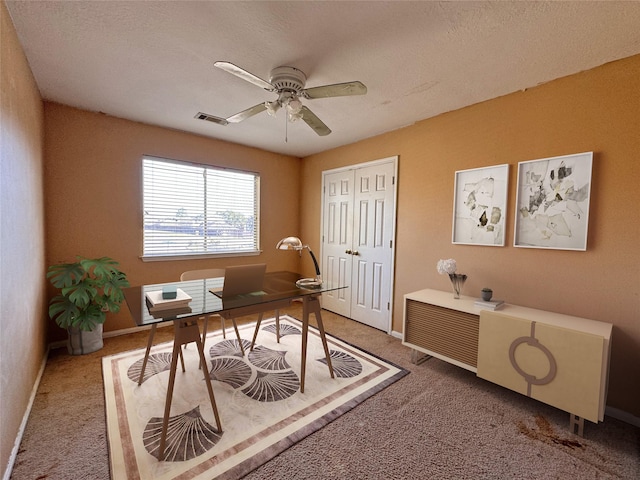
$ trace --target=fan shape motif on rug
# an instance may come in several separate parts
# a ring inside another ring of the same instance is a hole
[[[259,344],[250,350],[250,341],[242,340],[247,355],[243,357],[237,340],[225,339],[214,344],[209,350],[211,365],[209,373],[211,380],[224,382],[253,400],[261,402],[276,402],[289,398],[297,392],[300,386],[300,380],[286,360],[287,350],[275,350]],[[164,461],[185,461],[197,457],[215,446],[222,436],[201,415],[199,406],[195,406],[192,410],[169,418]],[[358,376],[362,371],[362,366],[356,358],[342,351],[330,350],[330,355],[335,376],[342,378]],[[159,446],[163,417],[152,417],[145,428],[143,442],[147,451],[155,457]],[[172,354],[167,352],[161,352],[149,356],[143,382],[155,375],[170,369]],[[134,382],[138,382],[143,360],[141,359],[133,363],[127,371],[127,377]],[[282,324],[279,336],[301,334],[300,329],[288,324]],[[261,330],[276,335],[275,325],[267,325]],[[326,364],[325,357],[316,360]]]

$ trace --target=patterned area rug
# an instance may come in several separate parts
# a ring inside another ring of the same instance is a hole
[[[240,331],[246,355],[242,356],[235,333],[230,329],[225,340],[220,330],[207,335],[205,353],[224,433],[218,434],[195,344],[183,348],[186,371],[182,373],[179,362],[170,417],[164,462],[156,459],[172,353],[172,343],[159,344],[152,349],[142,385],[137,384],[145,349],[128,352],[102,358],[112,479],[235,479],[241,477],[407,374],[407,371],[327,334],[335,378],[331,380],[318,331],[310,326],[304,395],[299,390],[301,339],[301,322],[289,316],[281,316],[280,321],[281,343],[276,342],[275,319],[263,320],[253,352],[248,349],[256,324],[241,326]]]

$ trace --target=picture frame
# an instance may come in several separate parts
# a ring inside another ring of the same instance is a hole
[[[455,171],[453,220],[452,225],[452,243],[457,244],[491,246],[505,246],[505,231],[509,170],[509,164],[504,164],[459,171]]]
[[[586,251],[592,174],[593,152],[582,153],[521,162],[518,165],[516,205],[514,231],[514,247]]]

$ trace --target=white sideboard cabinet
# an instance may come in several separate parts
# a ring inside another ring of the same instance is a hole
[[[485,310],[475,305],[476,298],[465,296],[455,300],[450,292],[426,289],[404,295],[404,313],[403,344],[412,348],[413,361],[418,362],[418,352],[443,360],[474,372],[482,378],[564,410],[570,414],[570,429],[582,435],[584,418],[595,423],[603,420],[606,403],[612,324],[508,304],[498,311]]]

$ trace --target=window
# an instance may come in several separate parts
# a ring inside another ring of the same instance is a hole
[[[148,259],[159,259],[163,257],[212,255],[255,254],[259,251],[259,174],[144,156],[143,164],[143,258]]]

